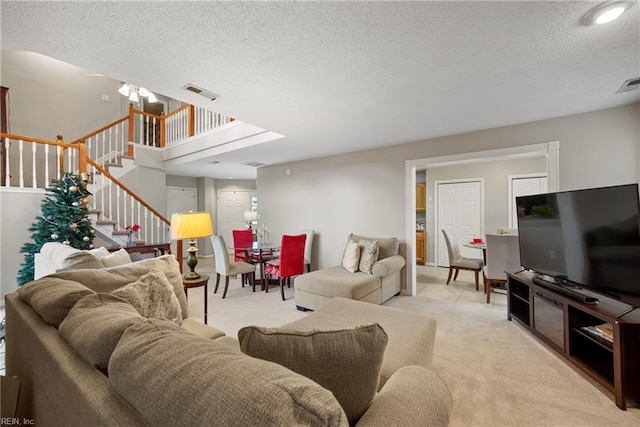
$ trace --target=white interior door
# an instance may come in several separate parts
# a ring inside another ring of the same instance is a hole
[[[546,174],[538,174],[540,175],[509,176],[510,184],[509,224],[509,228],[517,228],[517,220],[516,197],[546,193],[548,192],[548,182]]]
[[[171,221],[171,216],[176,213],[182,212],[197,211],[197,188],[168,187],[166,188],[167,194],[167,218]],[[173,254],[177,253],[176,245],[175,241],[171,241],[171,250]],[[186,257],[186,248],[183,246],[183,257]]]
[[[251,191],[234,191],[220,190],[218,193],[218,227],[219,235],[222,235],[228,248],[233,246],[233,239],[232,230],[237,229],[246,229],[247,225],[243,218],[244,211],[251,210]]]
[[[441,230],[445,229],[457,242],[463,256],[476,258],[480,255],[476,249],[463,247],[463,244],[478,236],[482,236],[482,180],[441,183],[436,182],[437,210],[436,237],[438,258],[437,265],[448,267],[449,263],[446,244]]]

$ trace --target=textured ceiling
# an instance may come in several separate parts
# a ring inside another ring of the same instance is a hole
[[[605,26],[581,26],[581,17],[598,2],[571,1],[326,2],[1,2],[2,49],[31,50],[117,79],[144,86],[153,91],[220,112],[287,136],[280,140],[220,155],[214,159],[226,164],[254,161],[273,164],[377,147],[579,113],[627,104],[640,100],[640,91],[615,94],[624,80],[640,76],[640,5],[636,4],[618,20]],[[218,177],[210,158],[177,174]],[[189,82],[222,95],[213,103],[181,88]]]

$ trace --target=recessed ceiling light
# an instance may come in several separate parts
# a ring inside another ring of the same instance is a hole
[[[623,14],[626,10],[632,6],[635,2],[631,1],[612,0],[608,0],[596,6],[584,15],[582,21],[585,25],[600,24],[611,22]]]

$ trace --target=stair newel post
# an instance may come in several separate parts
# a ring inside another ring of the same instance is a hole
[[[86,144],[84,139],[82,139],[78,141],[79,154],[79,168],[78,168],[80,176],[86,176],[87,168],[87,153]]]
[[[195,107],[193,104],[189,104],[188,115],[188,135],[189,137],[194,136],[195,132]]]
[[[64,171],[64,153],[66,148],[62,146],[62,148],[59,155],[59,162],[58,160],[59,165],[58,176],[59,174],[61,178],[62,171]],[[56,138],[56,142],[60,143],[64,143],[62,135],[57,135]]]
[[[133,147],[135,127],[135,112],[134,108],[133,103],[130,103],[128,113],[128,139],[127,156],[133,156]]]
[[[164,112],[161,112],[160,117],[160,147],[165,147],[166,143],[166,129],[165,127],[166,123],[165,116]]]

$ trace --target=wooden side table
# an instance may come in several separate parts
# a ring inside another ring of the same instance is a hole
[[[211,276],[202,274],[199,278],[193,279],[185,279],[183,276],[183,286],[185,294],[188,300],[188,289],[193,288],[204,286],[204,324],[208,324],[207,321],[208,294],[208,281]]]

